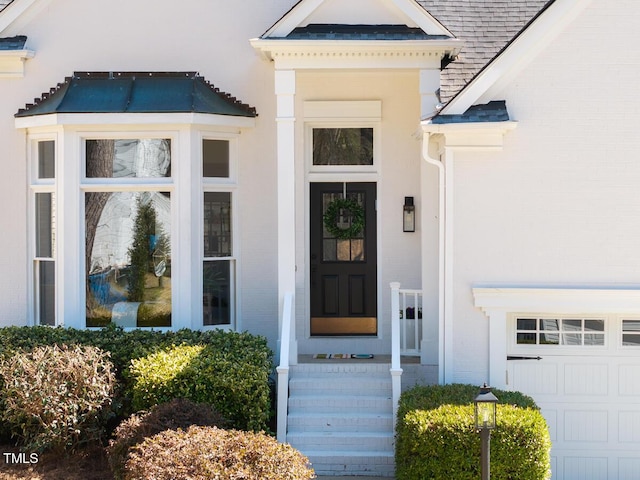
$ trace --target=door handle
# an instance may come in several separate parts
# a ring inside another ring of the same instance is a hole
[[[542,358],[543,357],[537,356],[538,357],[528,356],[507,356],[507,361],[518,360],[541,360]]]

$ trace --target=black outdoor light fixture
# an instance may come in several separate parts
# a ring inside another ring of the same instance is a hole
[[[490,480],[490,440],[491,430],[496,428],[496,415],[498,399],[491,391],[491,388],[485,383],[481,388],[479,393],[474,401],[475,411],[475,428],[480,431],[481,441],[481,480]]]
[[[415,214],[414,197],[405,197],[403,209],[403,232],[415,232]]]

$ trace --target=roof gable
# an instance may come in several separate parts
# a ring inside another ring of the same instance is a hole
[[[254,108],[240,102],[230,95],[220,91],[194,72],[75,72],[73,76],[68,78],[48,93],[44,93],[35,103],[28,105],[17,113],[15,117],[25,117],[58,113],[163,113],[188,112],[246,117],[255,117],[256,113]]]
[[[449,30],[425,10],[414,0],[350,0],[346,2],[342,0],[301,0],[268,30],[260,38],[285,38],[296,29],[316,24],[331,25],[402,25],[412,28],[418,28],[428,35],[442,35],[449,38],[454,37]]]

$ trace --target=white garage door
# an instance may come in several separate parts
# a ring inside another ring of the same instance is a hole
[[[581,317],[528,316],[514,315],[509,322],[507,374],[508,388],[524,392],[535,399],[548,423],[552,439],[552,467],[554,480],[640,480],[640,320],[613,316]]]

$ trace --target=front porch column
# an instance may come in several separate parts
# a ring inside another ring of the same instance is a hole
[[[282,324],[284,305],[284,298],[287,293],[295,294],[295,196],[295,99],[296,79],[295,70],[275,70],[275,89],[277,106],[277,218],[278,246],[277,250],[278,258],[278,290],[280,333],[282,332]],[[295,339],[295,321],[293,321],[291,335],[292,339],[290,359],[297,359],[297,351]]]

